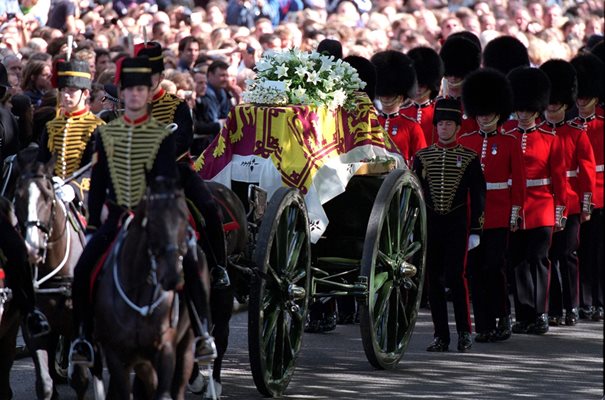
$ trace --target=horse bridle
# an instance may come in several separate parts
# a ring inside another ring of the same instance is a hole
[[[38,219],[36,220],[27,220],[22,224],[22,228],[26,241],[27,239],[26,232],[28,228],[34,227],[38,229],[47,236],[45,245],[43,249],[42,262],[46,259],[47,247],[53,232],[53,228],[52,223],[54,219],[56,210],[56,198],[53,193],[51,205],[51,210],[48,222],[46,223]],[[26,174],[18,178],[20,182],[26,182],[38,179],[43,179],[48,181],[53,189],[54,190],[52,178],[47,175],[39,174]],[[37,247],[33,243],[29,243],[33,247]]]
[[[35,265],[34,278],[33,284],[37,293],[65,293],[64,289],[39,289],[41,285],[55,276],[65,265],[69,257],[70,249],[70,238],[69,231],[67,226],[68,220],[67,210],[63,204],[60,204],[65,216],[65,222],[63,232],[55,239],[51,240],[53,232],[53,223],[56,213],[57,200],[55,191],[56,189],[55,184],[50,176],[43,174],[25,174],[18,179],[21,181],[32,181],[38,179],[43,179],[48,181],[51,185],[52,194],[51,210],[48,222],[46,224],[42,221],[38,220],[28,220],[23,223],[24,236],[26,241],[28,241],[26,232],[29,227],[34,227],[46,234],[46,239],[43,248],[40,248],[35,244],[28,242],[30,246],[38,248],[38,251],[42,250],[42,258],[41,263],[45,262],[49,246],[53,243],[59,240],[67,233],[68,235],[65,253],[62,261],[49,273],[38,279],[38,265]]]
[[[181,251],[180,246],[173,244],[166,245],[158,252],[154,251],[148,247],[147,249],[150,260],[150,274],[151,282],[154,288],[154,293],[149,303],[144,306],[139,306],[130,299],[122,287],[118,274],[118,259],[119,249],[121,243],[119,240],[114,248],[114,255],[116,258],[113,267],[113,277],[118,293],[124,302],[132,309],[144,317],[151,315],[159,305],[160,306],[167,296],[167,292],[162,289],[157,277],[158,259],[161,256]],[[148,192],[145,196],[146,204],[145,216],[140,224],[142,228],[147,230],[147,220],[148,208],[151,201],[158,200],[171,200],[176,199],[183,195],[178,193],[163,193],[157,194]],[[186,241],[188,250],[195,249],[196,241],[195,233],[192,228],[188,226],[188,233],[189,237]],[[179,255],[179,270],[182,270],[182,260],[186,252]],[[130,222],[130,218],[125,224],[124,229]],[[198,255],[193,253],[195,258]]]

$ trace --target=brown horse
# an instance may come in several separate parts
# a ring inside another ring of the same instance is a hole
[[[36,304],[46,316],[51,327],[51,333],[44,338],[34,339],[24,334],[26,343],[30,349],[37,349],[32,354],[36,370],[36,391],[38,399],[49,399],[57,396],[55,383],[65,380],[66,375],[59,375],[63,362],[55,357],[66,355],[66,351],[56,351],[61,340],[68,341],[73,337],[71,295],[71,283],[73,279],[73,270],[84,246],[84,237],[81,224],[76,215],[70,210],[70,205],[57,196],[56,192],[61,190],[59,185],[52,179],[54,160],[46,164],[35,162],[17,166],[20,172],[16,183],[13,200],[18,221],[24,237],[30,261],[34,269],[34,289],[37,295]],[[78,393],[81,398],[83,393]]]
[[[139,397],[147,399],[184,399],[185,386],[193,364],[193,334],[190,328],[189,315],[178,291],[183,286],[182,275],[182,262],[188,251],[196,251],[197,262],[206,262],[202,252],[195,245],[195,236],[188,222],[189,213],[182,189],[177,189],[174,182],[167,180],[156,180],[150,184],[131,222],[124,224],[109,254],[96,287],[95,322],[94,336],[102,348],[110,375],[107,395],[109,399],[130,399],[131,392],[130,373],[133,368],[142,387],[136,387]],[[205,286],[209,288],[209,278],[206,266],[204,280]]]

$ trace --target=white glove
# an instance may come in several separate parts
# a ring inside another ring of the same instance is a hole
[[[480,236],[476,234],[471,234],[468,239],[468,249],[469,251],[477,247],[480,243]]]

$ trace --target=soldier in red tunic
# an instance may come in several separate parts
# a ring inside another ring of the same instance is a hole
[[[443,62],[436,51],[428,47],[418,47],[408,51],[408,56],[412,59],[418,82],[417,92],[411,101],[407,102],[401,110],[403,114],[417,121],[421,126],[424,133],[427,145],[433,144],[436,140],[434,132],[433,119],[435,99],[439,93],[444,72]]]
[[[486,195],[485,218],[481,243],[478,247],[468,253],[468,275],[470,280],[476,332],[475,342],[489,342],[508,339],[511,335],[510,303],[508,299],[508,290],[505,255],[508,242],[509,230],[518,230],[520,213],[525,197],[525,178],[521,150],[517,138],[509,133],[503,133],[501,126],[508,118],[512,110],[512,92],[505,75],[494,69],[483,69],[470,74],[464,82],[462,96],[465,110],[469,116],[476,119],[480,130],[462,135],[459,140],[460,144],[473,150],[478,154],[486,182]]]
[[[564,230],[553,234],[550,256],[552,268],[550,281],[549,326],[563,325],[563,307],[566,311],[564,321],[566,325],[575,325],[578,319],[579,295],[579,275],[577,251],[579,244],[580,223],[589,220],[591,211],[590,202],[595,188],[596,168],[592,146],[583,126],[565,120],[566,110],[574,105],[577,93],[577,81],[575,69],[569,62],[562,60],[549,60],[539,68],[547,74],[551,82],[551,91],[550,100],[545,112],[545,120],[539,129],[544,132],[555,134],[561,141],[565,158],[567,181],[567,197],[568,217]]]
[[[605,267],[604,246],[605,237],[604,232],[604,166],[605,162],[604,151],[604,114],[602,104],[598,104],[599,98],[602,102],[604,96],[604,65],[598,57],[590,54],[576,56],[571,62],[577,72],[578,80],[578,96],[576,104],[580,115],[571,122],[585,128],[593,149],[596,163],[596,188],[593,193],[592,199],[582,199],[584,205],[592,204],[593,208],[590,221],[582,224],[580,231],[580,249],[579,253],[581,290],[581,303],[580,318],[591,318],[596,321],[603,319]]]
[[[410,166],[413,158],[417,151],[427,146],[422,129],[419,123],[401,113],[400,109],[403,104],[415,95],[417,82],[412,60],[403,53],[392,50],[377,53],[370,59],[376,68],[377,77],[376,88],[376,95],[380,101],[382,107],[378,117],[380,123],[404,156],[406,163]]]
[[[443,87],[443,97],[448,98],[461,99],[463,82],[467,75],[480,67],[481,57],[481,48],[474,42],[463,36],[458,35],[450,37],[446,40],[441,49],[439,54],[444,64],[444,73],[445,81]],[[463,112],[461,124],[461,128],[458,133],[458,137],[465,133],[478,130],[476,120],[467,116],[462,109]]]
[[[558,137],[539,128],[536,124],[536,117],[544,111],[549,102],[550,92],[550,81],[544,72],[536,68],[520,67],[510,72],[508,77],[513,89],[513,100],[518,126],[507,133],[516,135],[522,151],[526,178],[526,197],[523,207],[523,225],[521,229],[511,234],[510,247],[510,261],[514,274],[516,324],[513,327],[513,332],[543,334],[548,331],[548,297],[550,264],[548,256],[553,229],[563,230],[566,216],[566,184],[564,156],[560,141]]]

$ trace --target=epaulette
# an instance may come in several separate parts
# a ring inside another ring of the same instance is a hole
[[[517,137],[510,131],[503,131],[499,134],[502,136],[510,137],[516,140],[517,140]]]
[[[585,129],[584,125],[580,124],[579,124],[573,120],[569,120],[571,121],[567,121],[566,124],[571,127],[577,129],[584,131]]]
[[[555,136],[556,134],[556,130],[554,129],[550,130],[546,130],[545,127],[548,127],[548,124],[545,122],[547,121],[543,121],[537,125],[536,128],[538,131]]]
[[[415,119],[403,114],[399,114],[406,119],[408,119],[410,121],[414,122],[414,123],[419,125],[418,121]]]
[[[600,114],[596,114],[596,118],[601,120],[605,119],[605,116]]]
[[[511,135],[515,137],[517,136],[513,133],[518,130],[517,129],[516,127],[513,128],[507,131],[502,132],[503,135]]]
[[[476,134],[480,134],[478,130],[474,130],[476,131],[467,132],[461,135],[460,138],[471,136]]]

